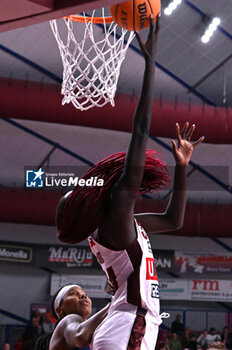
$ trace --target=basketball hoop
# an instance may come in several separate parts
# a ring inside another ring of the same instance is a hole
[[[61,92],[64,96],[62,101],[62,105],[72,102],[75,107],[83,111],[96,106],[102,107],[109,102],[114,106],[114,98],[116,91],[121,65],[125,57],[129,45],[134,37],[134,33],[126,30],[120,27],[113,21],[112,17],[105,17],[104,12],[102,8],[102,17],[94,17],[95,9],[90,17],[86,15],[80,16],[68,16],[62,19],[50,21],[51,28],[57,41],[63,64],[63,80]],[[77,22],[81,22],[85,25],[77,27]],[[98,26],[102,27],[103,33],[99,33]],[[65,35],[65,39],[61,39],[61,35]],[[62,21],[63,29],[60,27]],[[74,33],[74,29],[79,31]]]

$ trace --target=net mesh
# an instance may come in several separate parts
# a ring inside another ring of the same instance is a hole
[[[133,39],[135,33],[127,31],[119,26],[114,22],[107,24],[105,20],[104,9],[102,11],[103,23],[97,25],[87,19],[87,15],[84,14],[84,23],[80,24],[75,22],[68,18],[50,21],[51,28],[57,41],[63,64],[63,80],[61,92],[64,96],[62,101],[62,105],[71,102],[77,109],[84,110],[97,106],[101,107],[110,102],[114,107],[114,98],[116,91],[121,65],[124,59],[129,45]],[[65,25],[59,30],[59,21],[64,21]],[[102,34],[98,32],[96,26],[102,26]],[[78,32],[74,34],[74,26],[79,26]],[[61,33],[63,36],[66,30],[65,40],[61,38]],[[95,10],[90,17],[94,18]]]

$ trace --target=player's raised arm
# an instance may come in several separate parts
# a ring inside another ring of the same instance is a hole
[[[141,214],[135,215],[145,229],[147,233],[151,233],[174,230],[180,228],[183,224],[186,201],[186,168],[191,158],[192,153],[195,147],[201,143],[204,139],[204,137],[199,138],[196,142],[191,142],[192,135],[195,129],[195,125],[192,125],[189,129],[189,124],[190,123],[186,122],[183,128],[182,132],[180,132],[180,127],[178,123],[176,125],[177,138],[178,142],[177,145],[174,140],[172,140],[173,148],[173,153],[176,163],[174,179],[173,191],[172,196],[165,213],[161,214],[149,213]]]
[[[154,30],[153,18],[151,18],[150,29],[147,40],[144,44],[137,32],[136,35],[142,52],[145,59],[145,70],[143,80],[142,89],[136,110],[134,115],[132,133],[131,139],[126,156],[123,171],[121,177],[111,190],[111,199],[101,224],[99,228],[98,235],[99,242],[108,247],[115,250],[124,248],[134,240],[136,236],[133,217],[134,213],[134,207],[135,201],[138,195],[140,186],[141,186],[144,173],[146,147],[148,141],[154,95],[154,84],[155,62],[156,47],[159,28],[158,18]]]
[[[152,108],[154,100],[154,81],[156,48],[159,28],[159,22],[158,17],[154,28],[153,20],[151,17],[150,31],[146,43],[143,43],[138,33],[136,35],[142,52],[145,59],[145,69],[141,93],[133,121],[132,135],[127,154],[123,173],[120,180],[120,184],[125,186],[133,191],[138,191],[141,185],[144,173],[145,157],[145,153],[148,139],[152,113]]]
[[[151,18],[150,30],[146,41],[144,44],[137,32],[136,35],[138,41],[145,60],[145,70],[144,72],[142,88],[138,103],[134,116],[133,123],[131,140],[128,149],[125,161],[124,170],[117,185],[115,187],[113,194],[113,198],[117,206],[118,199],[121,203],[119,207],[122,211],[131,214],[134,208],[134,203],[143,178],[145,161],[145,154],[149,133],[154,97],[154,84],[155,62],[156,48],[159,29],[159,24],[158,17],[154,28],[153,18]],[[121,201],[123,196],[123,204]],[[121,191],[122,187],[124,191]]]
[[[62,319],[55,329],[52,336],[49,347],[49,350],[66,350],[74,348],[83,348],[88,346],[91,342],[94,331],[103,320],[106,317],[110,304],[107,304],[104,308],[84,322],[83,319],[80,315],[74,314],[68,315]]]

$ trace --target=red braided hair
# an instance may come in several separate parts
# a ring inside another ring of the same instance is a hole
[[[83,177],[86,180],[92,177],[96,177],[104,180],[104,186],[79,186],[78,184],[71,194],[67,199],[62,214],[60,231],[58,233],[58,237],[61,241],[69,243],[78,243],[85,239],[90,235],[98,228],[103,216],[103,212],[104,206],[114,185],[117,183],[123,171],[126,154],[125,152],[118,152],[102,160],[89,169]],[[157,153],[152,150],[146,150],[144,173],[142,184],[139,190],[139,194],[147,193],[164,188],[169,184],[170,180],[165,163],[156,157]]]

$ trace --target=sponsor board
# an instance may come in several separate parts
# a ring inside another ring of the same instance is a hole
[[[58,245],[38,245],[32,244],[28,245],[15,242],[10,242],[0,241],[0,262],[5,263],[19,264],[20,263],[40,267],[53,268],[51,267],[62,268],[82,267],[87,268],[101,269],[100,265],[88,246]],[[152,297],[157,297],[160,291],[160,299],[173,300],[192,300],[215,301],[232,302],[232,280],[209,279],[197,278],[189,280],[185,279],[171,279],[159,279],[159,290],[153,282]],[[71,282],[78,283],[73,278],[79,278],[79,284],[82,283],[84,289],[88,289],[93,297],[106,297],[109,295],[104,291],[106,280],[105,276],[88,276],[78,275],[77,277],[71,275],[60,280],[60,285]],[[156,281],[156,276],[154,260],[150,258],[146,260],[147,266],[147,279]],[[164,251],[155,251],[157,257],[158,255]]]
[[[217,301],[232,302],[232,281],[230,280],[205,279],[196,279],[189,281],[190,287],[190,299],[193,300]]]
[[[174,264],[174,268],[175,272],[183,274],[191,273],[195,273],[199,275],[205,273],[214,273],[223,274],[232,273],[232,253],[218,253],[190,252],[175,251]]]
[[[160,297],[161,299],[170,300],[188,300],[189,298],[189,285],[188,280],[166,279],[160,279],[159,281],[160,293]]]
[[[92,298],[110,298],[111,296],[110,294],[106,293],[105,289],[107,281],[105,276],[99,275],[64,275],[52,274],[51,279],[51,295],[54,295],[58,289],[67,284],[76,284],[81,286],[89,297]]]
[[[41,245],[31,244],[28,246],[19,243],[5,242],[1,241],[0,244],[0,262],[15,263],[25,263],[39,267],[52,268],[57,267],[55,268],[63,267],[68,268],[79,267],[100,269],[101,268],[97,261],[95,257],[88,246],[68,245],[61,246],[57,245]]]
[[[100,267],[95,257],[88,246],[61,246],[49,245],[51,246],[40,247],[40,254],[37,255],[37,265],[45,267],[65,267],[70,268],[81,267],[96,268],[100,268]]]
[[[32,260],[32,249],[29,247],[24,246],[20,245],[4,244],[0,243],[0,261],[10,262],[15,263],[22,263],[31,264]]]
[[[89,267],[99,269],[101,268],[95,257],[88,246],[70,245],[42,245],[30,244],[30,248],[17,242],[6,242],[2,241],[0,244],[4,245],[0,251],[0,261],[7,260],[11,262],[18,262],[16,261],[31,263],[36,266],[52,268],[57,267],[75,268],[76,267]],[[173,265],[174,251],[162,250],[152,251],[155,256],[155,265],[158,271],[171,271]],[[13,254],[14,246],[18,247]],[[18,248],[20,248],[20,252],[16,253]],[[27,257],[30,251],[30,258]]]
[[[195,279],[191,280],[173,279],[162,279],[159,281],[160,287],[160,298],[168,300],[190,300],[213,301],[218,302],[222,301],[227,302],[232,302],[232,281],[228,280],[206,279]]]
[[[163,271],[164,272],[168,272],[173,270],[174,262],[174,251],[172,250],[153,250],[153,254],[155,259],[155,263],[157,271],[159,272]]]

